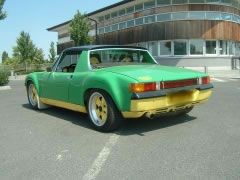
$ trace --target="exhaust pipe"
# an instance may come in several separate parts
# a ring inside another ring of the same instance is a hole
[[[154,114],[149,112],[148,113],[147,112],[145,116],[150,119],[153,119],[154,118]]]

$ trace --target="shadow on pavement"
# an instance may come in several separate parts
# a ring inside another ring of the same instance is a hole
[[[115,133],[119,135],[125,136],[137,134],[144,137],[144,133],[156,130],[173,126],[179,124],[186,123],[188,122],[196,119],[197,118],[189,115],[181,115],[183,116],[171,117],[162,117],[151,119],[146,118],[132,119],[125,119],[121,128],[112,133]],[[63,120],[72,122],[72,123],[80,126],[86,128],[93,130],[91,126],[90,121],[87,114],[76,112],[69,110],[64,109],[55,107],[51,107],[51,108],[44,110],[39,110],[41,111],[36,110],[37,113],[44,113],[54,117],[56,117]],[[23,104],[22,107],[27,109],[31,109],[32,110],[29,104]]]
[[[120,129],[116,132],[117,134],[126,136],[128,135],[137,134],[141,136],[144,136],[144,133],[160,129],[166,128],[177,125],[178,124],[186,123],[188,122],[196,119],[197,118],[189,115],[181,115],[183,116],[169,117],[159,117],[152,119],[145,118],[135,119],[127,119],[124,123],[121,129]]]
[[[38,113],[42,113],[61,119],[59,120],[63,120],[71,122],[74,124],[81,126],[85,128],[92,129],[91,125],[88,118],[87,114],[77,112],[61,108],[55,107],[50,107],[50,108],[43,110],[35,110],[37,114]],[[22,107],[27,109],[35,111],[30,107],[30,105],[29,104],[23,104]]]

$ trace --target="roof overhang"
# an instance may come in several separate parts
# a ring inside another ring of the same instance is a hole
[[[102,12],[116,7],[122,5],[126,4],[130,2],[134,1],[136,0],[124,0],[119,2],[105,7],[89,13],[85,15],[88,16],[86,17],[92,16],[94,15]],[[51,27],[47,29],[49,31],[58,32],[58,28],[69,24],[72,21],[70,20],[65,22],[64,22],[55,26]]]

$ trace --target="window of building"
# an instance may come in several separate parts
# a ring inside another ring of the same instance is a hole
[[[139,11],[143,10],[143,4],[142,3],[135,6],[135,10],[136,12]]]
[[[216,54],[216,41],[213,41],[209,40],[211,41],[206,41],[206,54]]]
[[[222,55],[227,55],[228,53],[228,47],[227,49],[228,45],[227,47],[228,43],[227,41],[220,40],[219,43],[219,54]]]
[[[157,21],[161,21],[159,22],[164,21],[170,21],[171,19],[171,13],[167,13],[165,14],[161,14],[157,16]]]
[[[221,3],[221,0],[206,0],[206,3]]]
[[[197,40],[191,40],[189,41],[190,49],[190,55],[203,55],[203,54],[204,41],[203,40],[199,40],[195,39]]]
[[[106,28],[105,26],[105,33],[107,33],[111,31],[111,26],[107,26]]]
[[[138,43],[138,45],[139,47],[148,48],[148,46],[146,42],[141,42],[143,43]]]
[[[99,16],[101,17],[98,17],[99,22],[105,21],[104,20],[104,16]]]
[[[239,1],[237,0],[233,0],[233,3],[232,3],[234,7],[239,7]]]
[[[228,13],[221,13],[221,16],[223,20],[230,20],[228,21],[232,20],[232,15]]]
[[[113,26],[112,24],[112,31],[117,31],[118,29],[118,24],[114,24]]]
[[[114,18],[118,16],[118,12],[112,12],[111,14],[111,18]]]
[[[129,14],[134,12],[134,6],[133,6],[131,7],[130,7],[126,9],[126,13]]]
[[[172,48],[171,47],[171,41],[161,41],[160,44],[160,55],[171,55]]]
[[[179,12],[175,13],[172,13],[172,19],[175,20],[184,20],[188,18],[188,13],[186,12]]]
[[[189,0],[189,3],[205,3],[205,0]]]
[[[232,5],[233,4],[233,0],[222,0],[222,3]]]
[[[103,34],[104,32],[104,28],[99,28],[99,34]]]
[[[137,26],[138,25],[142,25],[143,23],[143,18],[137,18],[139,19],[135,19],[135,25]]]
[[[124,9],[120,10],[119,11],[119,16],[122,16],[126,14],[126,10]]]
[[[205,12],[189,12],[189,19],[194,20],[194,19],[201,20],[205,19]]]
[[[172,4],[179,4],[188,3],[188,0],[172,0]]]
[[[146,9],[151,8],[155,6],[155,0],[151,0],[144,3],[144,9]]]
[[[111,19],[110,18],[110,14],[106,14],[108,15],[105,15],[105,20]]]
[[[153,16],[148,16],[144,18],[145,23],[148,24],[146,23],[151,23],[155,22],[155,15],[151,15]]]
[[[120,29],[125,29],[126,27],[126,22],[121,22],[123,23],[119,23],[119,29],[122,30]]]
[[[235,46],[235,54],[236,56],[240,56],[240,42],[237,42]]]
[[[187,42],[185,41],[174,41],[174,55],[187,55]]]
[[[231,41],[228,41],[229,53],[229,55],[234,55],[235,49],[235,43]]]
[[[158,56],[158,43],[156,42],[150,42],[149,45],[148,50],[149,48],[150,53],[154,56]]]
[[[165,5],[170,5],[171,4],[171,0],[157,0],[157,4],[158,6]]]
[[[217,12],[206,12],[206,19],[211,20],[221,20],[221,13]]]
[[[235,15],[231,16],[234,17],[232,19],[233,21],[238,23],[239,21],[239,16]]]
[[[134,20],[131,20],[127,21],[127,27],[130,28],[128,27],[133,27],[134,25]]]

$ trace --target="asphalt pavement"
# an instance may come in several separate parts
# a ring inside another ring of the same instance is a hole
[[[12,89],[0,91],[0,179],[25,179],[97,179],[101,180],[110,179],[127,179],[131,180],[152,179],[240,179],[240,78],[213,78],[214,90],[213,95],[207,103],[196,107],[187,116],[166,118],[126,120],[122,128],[112,133],[102,133],[92,130],[87,115],[58,108],[52,108],[42,111],[36,111],[29,108],[23,81],[11,81],[10,85]]]

